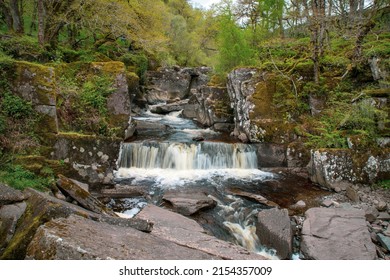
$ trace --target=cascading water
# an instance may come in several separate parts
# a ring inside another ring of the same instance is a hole
[[[222,233],[219,237],[223,238],[230,234],[235,242],[251,251],[265,253],[257,238],[254,222],[254,216],[258,211],[256,207],[252,209],[252,213],[247,213],[248,205],[244,205],[242,199],[225,194],[225,188],[229,186],[250,185],[257,185],[265,180],[273,178],[275,174],[264,172],[258,169],[257,156],[257,146],[248,144],[217,142],[195,142],[191,140],[194,135],[210,135],[214,133],[207,130],[197,128],[194,124],[188,125],[188,120],[184,121],[176,116],[159,116],[148,114],[147,121],[169,121],[172,125],[172,131],[161,140],[156,140],[155,136],[139,142],[122,143],[117,163],[118,169],[115,176],[118,181],[124,180],[128,184],[148,187],[156,198],[167,189],[204,189],[220,198],[213,198],[218,204],[213,213],[213,219],[217,221]],[[152,202],[161,204],[161,196]],[[216,229],[208,229],[215,234]]]
[[[257,162],[256,149],[250,145],[204,142],[195,144],[183,143],[167,143],[145,142],[139,143],[126,143],[122,144],[118,165],[119,168],[140,168],[151,169],[155,168],[168,169],[184,170],[201,169],[205,170],[212,169],[257,169]]]

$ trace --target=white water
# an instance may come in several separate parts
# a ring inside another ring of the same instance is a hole
[[[213,169],[257,169],[257,157],[255,148],[251,147],[250,145],[207,142],[197,143],[197,144],[157,142],[142,142],[140,143],[128,143],[122,144],[118,164],[118,168],[136,168],[153,169],[157,168],[164,169],[187,170],[200,169],[206,170]]]
[[[178,117],[181,112],[177,112],[163,116],[148,112],[143,116],[134,119],[149,121],[155,121],[169,125],[175,131],[174,135],[170,134],[168,142],[150,141],[126,143],[122,144],[117,164],[118,168],[115,174],[115,178],[131,180],[131,185],[150,186],[160,189],[203,186],[210,187],[215,187],[223,192],[224,188],[230,184],[236,186],[244,184],[261,185],[257,183],[274,178],[274,174],[258,170],[256,147],[248,144],[234,144],[218,142],[201,142],[195,143],[191,141],[193,136],[215,135],[219,134],[209,129],[200,129],[192,122]],[[271,259],[277,259],[274,250],[268,250],[261,245],[256,234],[256,229],[253,222],[258,212],[255,208],[248,216],[242,199],[229,195],[224,195],[229,202],[222,202],[213,197],[217,204],[218,216],[223,218],[223,224],[234,237],[237,243],[251,251]],[[124,214],[131,216],[136,214],[143,205],[136,205]]]

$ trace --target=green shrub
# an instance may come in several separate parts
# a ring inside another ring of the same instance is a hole
[[[102,115],[107,115],[107,97],[113,92],[112,83],[111,79],[105,76],[99,77],[101,76],[94,76],[92,80],[88,81],[83,84],[81,93],[80,97],[81,105],[86,109],[94,109],[98,111]]]
[[[135,67],[135,71],[139,78],[140,78],[140,82],[143,84],[145,81],[145,76],[146,72],[148,69],[148,59],[146,55],[142,53],[138,54],[129,53],[125,53],[120,59],[126,66],[133,66]]]
[[[26,188],[33,188],[39,190],[46,190],[52,186],[54,178],[52,177],[41,177],[26,169],[19,165],[6,164],[8,165],[3,166],[2,170],[0,170],[0,181],[7,184],[12,187],[17,189],[22,190]]]
[[[6,116],[16,119],[21,119],[25,118],[30,117],[33,112],[33,110],[32,103],[24,100],[17,96],[10,93],[6,93],[2,99],[1,109]]]

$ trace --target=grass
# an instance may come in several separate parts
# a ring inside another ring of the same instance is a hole
[[[20,165],[5,164],[0,171],[0,182],[4,183],[14,188],[19,190],[23,190],[27,188],[31,188],[42,191],[48,190],[53,185],[54,179],[53,174],[46,169],[44,173],[46,177],[41,177],[30,171],[26,169]]]

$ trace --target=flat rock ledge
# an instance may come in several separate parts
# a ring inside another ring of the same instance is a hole
[[[206,253],[215,257],[215,258],[229,260],[263,260],[267,258],[248,251],[242,247],[216,238],[205,233],[203,228],[195,221],[181,215],[159,207],[148,204],[137,216],[138,218],[150,221],[154,224],[151,234],[152,235],[179,245],[184,246]]]
[[[376,250],[375,246],[372,242],[365,218],[365,214],[364,210],[354,209],[347,209],[335,208],[331,209],[325,208],[310,208],[306,213],[306,219],[303,224],[301,250],[306,259],[323,260],[372,260],[376,259]]]
[[[71,215],[70,217],[53,220],[45,224],[38,229],[33,239],[27,249],[26,259],[47,260],[106,260],[110,259],[133,260],[154,260],[163,259],[167,260],[196,259],[202,260],[207,259],[220,259],[209,254],[193,249],[178,245],[174,243],[140,231],[128,227],[114,226],[110,224],[93,221],[76,215]]]

